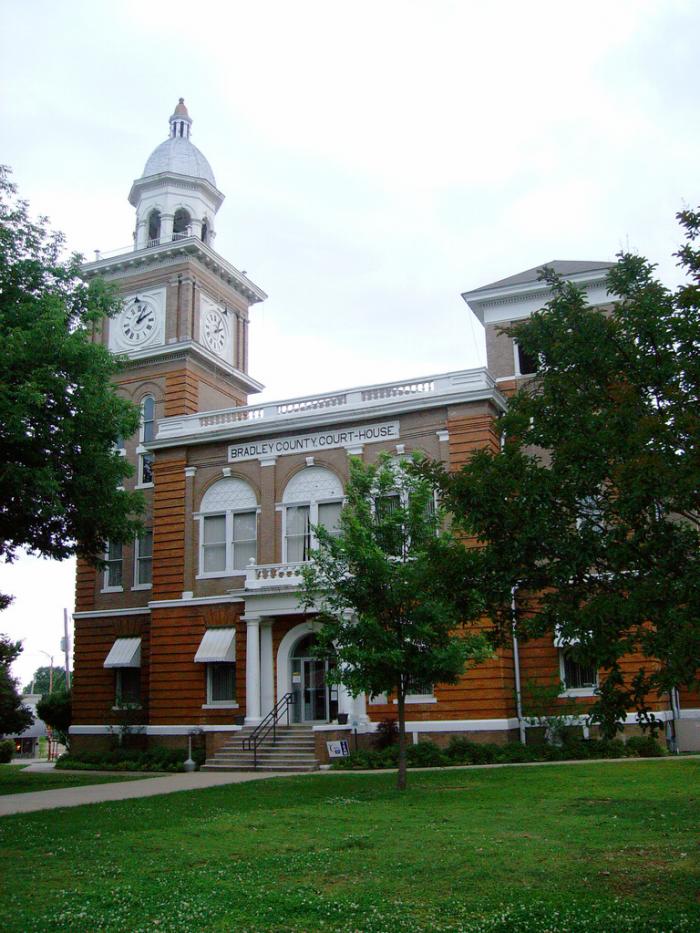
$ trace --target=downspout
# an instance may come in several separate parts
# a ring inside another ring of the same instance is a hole
[[[670,734],[671,751],[676,755],[680,753],[676,723],[681,717],[679,693],[677,687],[673,687],[669,692],[671,711],[670,730]]]
[[[526,726],[523,717],[522,705],[521,684],[519,653],[519,646],[517,637],[515,620],[516,616],[516,599],[517,583],[512,589],[511,594],[512,598],[511,603],[512,629],[513,655],[515,688],[516,710],[521,745],[526,745]]]

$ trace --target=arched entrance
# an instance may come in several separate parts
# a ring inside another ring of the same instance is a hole
[[[293,721],[297,723],[312,722],[327,722],[337,716],[337,689],[328,686],[326,675],[329,663],[313,657],[314,633],[307,633],[297,640],[290,653],[289,664],[290,689],[294,696]]]

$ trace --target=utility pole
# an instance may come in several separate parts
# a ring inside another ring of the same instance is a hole
[[[71,685],[70,680],[70,645],[68,631],[68,610],[64,607],[64,638],[63,636],[61,647],[64,652],[65,664],[65,681],[66,689],[69,690]]]

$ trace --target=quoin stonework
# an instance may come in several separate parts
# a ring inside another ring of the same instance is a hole
[[[513,390],[531,373],[531,364],[500,328],[541,308],[549,296],[536,268],[462,294],[467,304],[485,326],[488,367],[417,376],[401,382],[353,387],[319,395],[258,404],[249,399],[264,388],[248,371],[248,321],[265,292],[215,250],[216,217],[224,199],[208,161],[190,140],[192,120],[182,99],[169,120],[169,137],[154,150],[128,196],[136,214],[132,248],[97,255],[83,270],[88,279],[99,275],[118,286],[124,299],[122,314],[105,322],[96,339],[129,361],[117,380],[119,392],[141,406],[142,418],[139,434],[124,441],[124,454],[137,468],[131,483],[145,493],[147,531],[131,546],[109,545],[104,571],[79,561],[76,593],[73,745],[78,748],[105,746],[120,732],[143,744],[184,747],[191,733],[205,750],[211,768],[241,765],[240,744],[284,697],[289,697],[290,739],[263,766],[312,768],[327,760],[327,742],[350,737],[366,743],[379,722],[397,714],[391,696],[351,697],[344,688],[327,685],[325,664],[313,658],[314,615],[299,610],[300,570],[315,545],[313,526],[335,527],[341,510],[351,455],[373,464],[383,452],[396,456],[419,451],[458,470],[474,449],[499,445],[497,420]],[[476,740],[503,742],[520,737],[525,726],[516,703],[516,684],[533,679],[560,681],[585,713],[599,674],[578,664],[551,637],[501,649],[495,658],[467,672],[455,686],[435,684],[408,698],[408,730],[416,742],[426,737],[445,744],[454,733]],[[681,692],[679,710],[661,698],[653,705],[658,718],[675,723],[682,749],[700,748],[700,698]],[[604,281],[610,262],[547,262],[586,290],[591,304],[609,303]]]

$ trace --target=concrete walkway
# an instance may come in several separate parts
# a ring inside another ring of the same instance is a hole
[[[175,774],[138,780],[82,786],[0,796],[0,816],[95,803],[139,798],[278,777],[290,776],[290,773],[264,772],[194,772]]]

